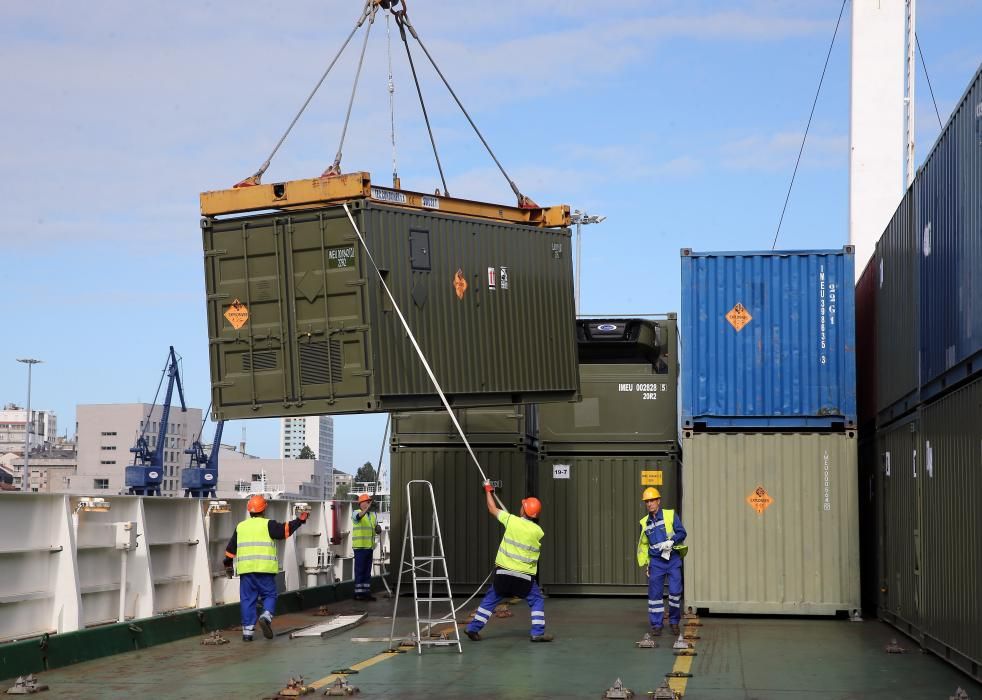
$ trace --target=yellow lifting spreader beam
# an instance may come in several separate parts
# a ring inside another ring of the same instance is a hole
[[[546,207],[522,208],[374,186],[368,172],[357,172],[334,176],[241,187],[230,189],[205,192],[200,195],[201,215],[210,217],[264,210],[310,209],[314,207],[359,199],[367,199],[394,206],[529,225],[546,228],[570,226],[570,207],[566,205]]]

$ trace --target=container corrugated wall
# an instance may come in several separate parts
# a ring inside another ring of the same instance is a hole
[[[880,463],[880,497],[883,503],[882,546],[880,557],[881,598],[879,609],[880,616],[916,637],[920,616],[922,553],[923,548],[921,503],[918,491],[919,482],[916,476],[921,469],[918,451],[920,423],[919,414],[915,413],[877,432],[877,440]]]
[[[875,302],[878,316],[875,321],[875,330],[881,343],[872,357],[873,381],[876,391],[876,410],[880,417],[880,423],[885,424],[912,409],[919,401],[919,352],[918,235],[916,222],[915,191],[912,187],[907,192],[875,248],[878,267],[875,288]],[[863,327],[857,317],[857,331],[862,332]]]
[[[548,594],[643,595],[648,584],[637,564],[635,554],[639,531],[638,522],[644,512],[640,497],[646,480],[660,489],[665,507],[678,508],[681,485],[677,455],[650,454],[625,456],[593,455],[544,456],[539,462],[537,495],[544,505],[540,523],[545,532],[539,568],[539,580]]]
[[[917,176],[918,218],[920,240],[921,376],[925,401],[958,381],[982,369],[982,210],[982,72],[980,68]]]
[[[682,249],[682,396],[683,428],[727,428],[756,429],[770,427],[833,429],[856,424],[854,282],[854,254],[851,246],[841,250],[768,252],[698,253]]]
[[[202,222],[214,410],[219,419],[365,412],[442,407],[441,403],[381,284],[356,238],[343,209],[335,206],[303,212],[270,214]],[[361,201],[349,205],[390,288],[451,403],[457,406],[500,405],[576,398],[578,383],[569,230],[547,230],[382,206]],[[236,329],[226,314],[237,309]]]
[[[877,327],[877,308],[876,285],[879,269],[879,256],[874,252],[856,286],[856,354],[857,376],[857,405],[858,425],[861,429],[874,428],[877,414],[877,378],[876,367]]]
[[[507,225],[468,218],[431,214],[364,203],[361,224],[379,267],[390,270],[388,283],[446,393],[495,394],[503,396],[536,387],[549,391],[576,393],[575,319],[569,231]],[[407,396],[432,392],[430,381],[394,313],[383,314],[372,344],[377,355],[385,359],[375,370],[386,395]],[[410,270],[410,232],[428,231],[429,270]],[[462,300],[458,298],[453,282],[459,269],[468,284]],[[494,285],[489,284],[489,271],[495,272]]]
[[[538,409],[536,405],[519,405],[511,406],[462,409],[455,409],[455,416],[471,445],[486,445],[497,444],[517,446],[522,445],[534,447],[536,442]],[[404,446],[411,445],[464,445],[446,410],[392,413],[392,444]]]
[[[685,605],[722,613],[827,615],[859,609],[859,578],[857,472],[857,441],[853,433],[815,433],[727,434],[697,433],[683,438],[683,516],[688,534],[689,553],[685,560]]]
[[[977,679],[982,681],[982,502],[982,378],[924,407],[921,413],[921,428],[923,440],[924,467],[919,476],[922,501],[923,593],[920,618],[923,644]]]
[[[465,449],[446,447],[409,447],[394,449],[391,454],[391,561],[394,572],[399,565],[406,515],[406,482],[416,479],[430,481],[433,486],[440,521],[450,580],[454,590],[469,593],[485,580],[493,565],[504,528],[488,515],[479,473]],[[489,479],[495,483],[499,497],[510,512],[519,512],[520,500],[531,493],[530,475],[535,470],[535,454],[512,447],[508,449],[477,449],[475,453]],[[431,513],[429,506],[421,497],[418,502],[413,491],[414,526],[416,534],[429,533]]]

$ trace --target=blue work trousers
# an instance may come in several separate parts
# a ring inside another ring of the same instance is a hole
[[[682,575],[682,557],[673,551],[670,559],[666,561],[659,556],[653,557],[649,563],[648,604],[649,620],[652,627],[659,628],[663,627],[664,611],[664,581],[667,576],[668,582],[669,623],[677,626],[681,619]]]
[[[465,629],[469,632],[479,632],[487,623],[494,611],[496,606],[511,596],[501,596],[492,585],[480,604],[472,620]],[[537,636],[545,633],[544,599],[536,582],[533,580],[529,594],[525,597],[531,611],[531,636]]]
[[[354,592],[355,596],[369,596],[371,593],[371,575],[373,559],[373,550],[365,548],[357,548],[353,550],[354,552]]]
[[[257,602],[262,599],[263,609],[272,615],[275,611],[277,592],[275,574],[267,573],[248,573],[240,575],[240,602],[243,631],[244,636],[252,636],[258,616],[256,606]]]

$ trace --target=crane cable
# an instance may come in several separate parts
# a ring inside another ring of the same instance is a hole
[[[325,177],[335,175],[340,175],[340,165],[342,154],[342,150],[346,135],[362,69],[371,29],[374,23],[378,7],[375,3],[371,3],[371,8],[369,11],[368,23],[352,87],[351,93],[344,123],[335,159],[332,165],[322,173],[321,177]]]
[[[261,178],[270,165],[272,160],[302,115],[346,48],[357,31],[374,12],[372,8],[373,0],[366,0],[355,26],[350,33],[320,78],[283,134],[259,169],[251,176],[237,183],[234,187],[246,187],[260,184]]]
[[[399,180],[397,168],[397,154],[394,115],[394,91],[395,93],[392,65],[391,35],[390,30],[390,13],[385,13],[386,28],[388,71],[387,87],[389,96],[390,118],[390,127],[392,150],[392,168],[393,188],[399,189]],[[388,429],[388,422],[386,429]]]
[[[413,77],[421,108],[431,144],[437,167],[443,186],[443,192],[445,196],[449,196],[449,192],[436,145],[434,136],[419,81],[409,44],[406,35],[406,28],[399,13],[393,13],[400,31],[400,35],[405,47],[408,61]]]
[[[418,33],[407,15],[406,2],[402,0],[403,9],[394,13],[398,22],[407,28],[421,48],[476,134],[503,175],[517,198],[519,208],[537,208],[536,204],[521,192],[516,184],[507,173],[448,81],[421,39]]]
[[[825,61],[803,137],[788,189],[786,197],[772,245],[772,250],[775,249],[792,190],[814,114],[830,58],[847,0],[843,0]]]
[[[373,497],[378,495],[381,482],[382,460],[391,421],[391,413],[388,413],[386,423],[380,448],[380,452],[377,464],[376,477],[374,488],[372,493]],[[379,573],[387,593],[391,596],[392,592],[386,578],[386,573],[383,568],[385,551],[383,551],[381,539],[379,537]],[[381,499],[379,499],[379,512],[381,512]],[[390,522],[390,533],[391,531],[391,520]],[[390,548],[391,546],[391,537],[390,539]]]
[[[167,358],[161,374],[161,378],[158,384],[150,410],[145,421],[139,437],[143,437],[146,433],[150,425],[150,418],[152,415],[153,410],[156,406],[160,391],[166,374],[170,364],[170,353],[168,350]]]

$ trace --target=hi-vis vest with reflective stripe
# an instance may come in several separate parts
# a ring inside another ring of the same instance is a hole
[[[502,511],[499,515],[499,522],[505,523],[505,531],[495,561],[496,565],[509,570],[532,575],[537,572],[537,563],[540,553],[540,543],[544,534],[541,528],[535,523],[520,517],[511,515]]]
[[[276,574],[278,570],[278,562],[276,548],[268,530],[268,519],[260,517],[253,517],[239,523],[236,529],[236,555],[234,559],[237,574],[256,573],[267,573]]]
[[[647,522],[649,516],[645,515],[640,521],[640,535],[637,547],[637,560],[639,566],[644,566],[648,564],[650,560],[649,553],[650,544],[645,533]],[[662,509],[666,533],[668,538],[672,537],[674,533],[674,521],[675,515],[673,509]],[[688,549],[688,545],[684,544],[677,544],[672,547],[680,556],[684,557],[687,553]]]
[[[374,549],[374,544],[375,528],[377,524],[377,515],[368,511],[364,517],[357,519],[353,516],[352,541],[352,545],[354,549]]]

